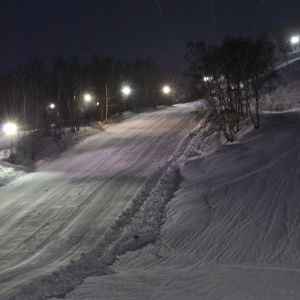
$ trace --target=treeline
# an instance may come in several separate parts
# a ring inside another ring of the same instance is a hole
[[[226,37],[220,46],[208,46],[203,42],[192,42],[188,43],[188,52],[186,56],[189,63],[189,68],[188,73],[191,79],[191,87],[195,93],[195,97],[203,99],[205,103],[204,110],[206,111],[211,127],[215,130],[223,133],[228,142],[234,142],[236,134],[241,128],[241,121],[247,118],[251,118],[254,128],[259,128],[260,123],[259,110],[260,97],[263,87],[275,76],[274,67],[274,46],[269,42],[263,39],[239,38],[234,38]]]
[[[273,89],[273,79],[277,77],[275,66],[276,63],[286,61],[299,55],[300,47],[300,16],[284,23],[267,29],[257,38],[249,38],[241,37],[235,38],[229,37],[225,37],[220,45],[207,45],[202,41],[192,41],[187,44],[187,51],[186,58],[188,62],[188,67],[187,74],[190,79],[190,90],[193,94],[194,99],[203,99],[205,105],[200,109],[206,113],[212,129],[223,133],[227,141],[231,142],[235,140],[236,134],[240,129],[244,119],[250,118],[255,129],[260,127],[260,108],[262,95]],[[294,42],[291,40],[294,36]]]
[[[39,61],[31,61],[12,70],[8,74],[0,74],[0,123],[8,120],[16,122],[26,130],[46,127],[51,123],[56,123],[58,129],[66,123],[74,130],[78,130],[82,123],[89,119],[105,122],[111,114],[120,113],[129,110],[138,110],[143,107],[155,107],[159,104],[171,104],[173,95],[162,96],[161,89],[163,83],[162,79],[172,81],[172,76],[165,76],[158,64],[150,59],[139,59],[129,62],[118,60],[110,57],[102,58],[98,56],[93,56],[88,64],[83,64],[76,57],[68,58],[58,55],[53,64],[51,70],[47,70],[43,62]],[[133,92],[126,96],[122,93],[122,89],[127,84]],[[85,101],[85,94],[91,95],[89,101]]]

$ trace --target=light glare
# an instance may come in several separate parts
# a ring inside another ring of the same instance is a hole
[[[170,93],[171,90],[169,86],[164,86],[163,89],[163,93],[167,94]]]
[[[84,99],[84,100],[88,102],[91,101],[91,95],[89,94],[85,94]]]
[[[204,76],[203,81],[205,82],[213,80],[212,79],[212,77],[208,76]]]
[[[126,95],[128,95],[132,92],[131,91],[130,87],[126,86],[122,89],[123,94]]]
[[[12,123],[6,123],[8,124],[4,124],[3,129],[7,135],[12,135],[16,133],[17,129],[17,128],[16,124]]]
[[[294,44],[299,43],[299,36],[293,36],[291,39],[291,43]]]

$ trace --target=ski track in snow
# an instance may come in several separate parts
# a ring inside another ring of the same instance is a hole
[[[66,295],[67,300],[82,299],[150,299],[276,299],[300,299],[300,224],[299,220],[300,210],[299,198],[300,160],[299,150],[300,140],[300,113],[283,113],[281,114],[265,114],[262,118],[261,130],[248,132],[235,143],[220,146],[211,151],[210,142],[206,143],[204,134],[199,149],[190,156],[181,168],[182,180],[174,198],[166,206],[165,218],[156,240],[142,248],[119,255],[111,268],[115,272],[106,276],[86,278],[85,282]]]
[[[149,113],[109,128],[109,134],[101,133],[101,141],[92,136],[58,160],[39,166],[37,173],[28,174],[0,189],[1,197],[0,240],[4,247],[0,252],[1,295],[3,299],[39,299],[61,297],[68,299],[270,299],[300,299],[300,293],[300,232],[299,177],[300,114],[296,112],[262,115],[261,130],[248,130],[234,143],[216,147],[216,140],[199,129],[191,130],[195,125],[187,108],[182,111],[172,109],[160,112],[158,117]],[[144,132],[139,131],[139,122],[150,124]],[[34,185],[29,198],[25,196],[28,184]],[[16,197],[15,201],[2,201],[3,196],[9,198],[14,192]],[[138,235],[139,239],[135,241],[132,235]]]
[[[97,245],[104,233],[112,223],[130,204],[132,199],[139,191],[150,175],[171,156],[180,142],[196,124],[189,113],[193,108],[173,108],[159,112],[144,114],[111,127],[105,132],[89,138],[55,161],[39,165],[37,171],[17,179],[7,186],[0,189],[0,297],[18,299],[35,299],[62,294],[86,277],[90,270],[81,272],[77,279],[70,283],[70,270],[85,265],[88,255],[93,256],[93,251],[107,248],[107,245]],[[37,279],[43,275],[50,274],[64,265],[63,271]],[[57,280],[57,275],[61,281],[60,287],[53,286],[53,281]],[[88,253],[87,257],[80,253]],[[71,266],[67,264],[72,260]]]

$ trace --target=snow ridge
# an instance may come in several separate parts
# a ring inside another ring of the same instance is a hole
[[[180,172],[180,168],[189,156],[194,153],[196,138],[201,132],[200,125],[187,135],[170,159],[153,173],[133,200],[129,207],[122,213],[106,232],[101,240],[96,247],[87,253],[82,253],[81,258],[76,261],[71,261],[70,264],[51,274],[35,280],[32,283],[21,288],[21,290],[10,298],[15,300],[24,299],[45,299],[53,297],[62,297],[72,290],[86,278],[93,275],[106,275],[114,272],[108,267],[113,264],[119,255],[141,248],[150,243],[154,243],[159,235],[160,228],[164,220],[165,206],[172,198],[179,184],[181,177]]]

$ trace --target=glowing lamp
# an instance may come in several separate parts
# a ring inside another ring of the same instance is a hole
[[[131,91],[130,87],[126,86],[124,87],[123,87],[122,91],[124,95],[128,95],[132,92]]]
[[[84,99],[85,101],[90,102],[91,100],[91,95],[89,94],[85,94]]]
[[[3,128],[4,132],[8,135],[12,135],[16,133],[17,132],[17,128],[16,124],[12,123],[8,123],[4,125]]]
[[[171,90],[169,86],[164,86],[162,90],[164,94],[169,94]]]
[[[292,37],[291,38],[291,43],[294,44],[300,43],[299,42],[299,36],[294,36]]]

